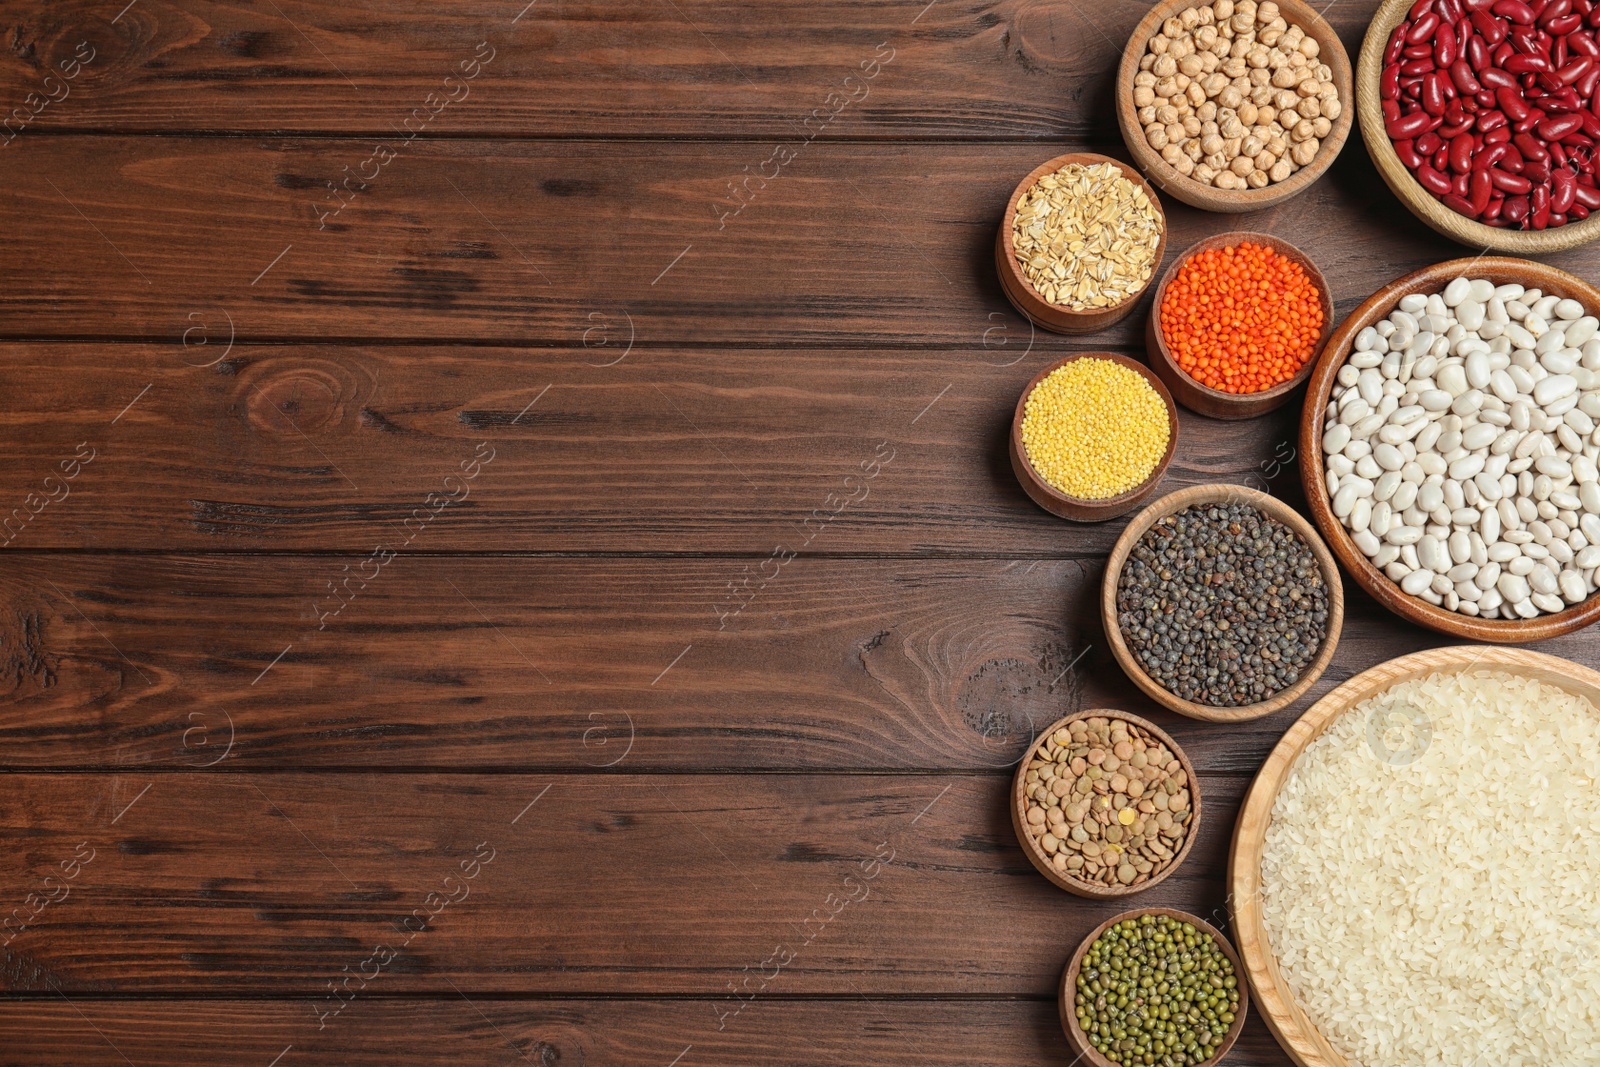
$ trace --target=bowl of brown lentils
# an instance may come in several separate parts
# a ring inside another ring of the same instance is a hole
[[[1134,30],[1118,68],[1115,105],[1124,140],[1139,169],[1160,190],[1200,209],[1231,213],[1253,211],[1279,204],[1304,190],[1326,171],[1348,138],[1355,114],[1352,66],[1342,43],[1322,14],[1301,0],[1166,0],[1155,5]]]
[[[1345,611],[1342,584],[1335,558],[1307,520],[1278,499],[1243,485],[1195,486],[1160,498],[1133,518],[1111,550],[1102,589],[1102,621],[1115,658],[1131,680],[1160,705],[1190,718],[1227,722],[1251,720],[1282,709],[1303,695],[1324,672],[1337,646]]]
[[[1183,862],[1193,844],[1200,817],[1199,783],[1187,757],[1168,735],[1146,719],[1121,711],[1101,709],[1077,713],[1055,722],[1036,738],[1018,769],[1013,782],[1012,819],[1019,842],[1035,867],[1058,887],[1087,898],[1108,899],[1140,892],[1162,881]]]

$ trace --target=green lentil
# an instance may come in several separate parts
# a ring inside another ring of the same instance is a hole
[[[1125,1067],[1193,1067],[1214,1057],[1239,1009],[1238,980],[1231,961],[1213,936],[1188,922],[1147,914],[1124,920],[1105,931],[1085,952],[1076,981],[1075,1013],[1080,1027],[1099,1053]]]
[[[1211,706],[1236,707],[1260,702],[1295,684],[1314,661],[1330,625],[1330,594],[1313,550],[1291,529],[1247,504],[1194,505],[1156,522],[1136,543],[1122,570],[1117,589],[1118,624],[1127,645],[1146,673],[1165,689],[1186,700]]]

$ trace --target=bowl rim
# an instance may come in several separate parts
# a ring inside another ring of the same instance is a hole
[[[1278,498],[1247,486],[1223,483],[1189,487],[1170,493],[1151,503],[1129,522],[1108,555],[1100,600],[1102,625],[1117,663],[1141,691],[1164,707],[1186,717],[1213,722],[1243,722],[1267,716],[1294,703],[1316,684],[1333,660],[1341,637],[1345,610],[1345,599],[1338,562],[1312,523]],[[1313,552],[1329,592],[1329,615],[1327,631],[1313,661],[1294,684],[1255,704],[1232,707],[1206,705],[1183,699],[1161,685],[1144,670],[1123,637],[1118,620],[1117,595],[1121,574],[1133,547],[1158,520],[1192,505],[1217,502],[1243,502],[1292,529]]]
[[[1168,231],[1168,220],[1156,191],[1136,167],[1113,157],[1094,152],[1074,151],[1058,155],[1038,165],[1015,186],[1009,196],[1000,226],[1001,258],[1012,283],[1021,287],[1021,291],[1055,313],[1067,318],[1094,318],[1125,311],[1140,299],[1156,279],[1165,250]],[[1115,304],[1102,308],[1076,310],[1049,301],[1036,290],[1017,264],[1014,236],[1015,215],[1022,195],[1047,174],[1052,174],[1073,163],[1088,166],[1104,163],[1112,164],[1137,187],[1143,190],[1154,208],[1160,228],[1160,241],[1155,251],[1151,274],[1140,287]],[[1002,287],[1007,284],[1003,276]]]
[[[1381,693],[1396,684],[1437,671],[1481,666],[1538,673],[1547,682],[1554,678],[1595,691],[1591,699],[1600,705],[1600,671],[1553,655],[1520,648],[1465,643],[1428,649],[1396,657],[1360,672],[1322,696],[1280,738],[1253,779],[1240,807],[1228,853],[1227,899],[1234,931],[1259,1013],[1284,1051],[1301,1067],[1354,1067],[1316,1028],[1290,990],[1272,947],[1260,905],[1262,889],[1259,861],[1274,802],[1301,754],[1328,726],[1366,697],[1356,697],[1362,693]]]
[[[1013,829],[1023,850],[1036,869],[1052,884],[1076,895],[1093,899],[1117,899],[1141,893],[1165,880],[1187,860],[1201,825],[1203,799],[1198,776],[1186,752],[1166,731],[1142,716],[1118,709],[1096,708],[1074,712],[1059,719],[1038,733],[1031,741],[1013,774],[1010,805]],[[1041,845],[1028,834],[1025,823],[1027,802],[1025,787],[1029,763],[1041,743],[1057,730],[1075,721],[1095,717],[1116,719],[1136,726],[1162,741],[1179,761],[1187,776],[1191,802],[1190,829],[1172,861],[1158,874],[1144,882],[1131,886],[1107,886],[1074,877],[1056,870]]]
[[[1174,456],[1178,438],[1178,421],[1176,404],[1165,384],[1149,367],[1127,356],[1112,352],[1088,351],[1067,354],[1039,371],[1022,391],[1015,405],[1010,433],[1011,447],[1036,485],[1050,498],[1075,509],[1109,511],[1132,500],[1136,501],[1163,477]],[[1027,398],[1047,376],[1069,363],[1086,358],[1113,361],[1137,372],[1151,385],[1165,405],[1168,419],[1169,438],[1165,452],[1149,476],[1137,485],[1114,496],[1095,499],[1077,497],[1062,492],[1044,478],[1033,465],[1021,436]]]
[[[1600,618],[1600,591],[1565,610],[1524,620],[1486,619],[1454,612],[1406,594],[1362,554],[1343,525],[1331,511],[1322,452],[1322,424],[1336,374],[1348,359],[1349,347],[1358,331],[1386,316],[1405,294],[1438,291],[1454,276],[1485,278],[1499,284],[1531,278],[1542,291],[1581,300],[1589,313],[1600,313],[1600,290],[1570,273],[1540,262],[1497,256],[1481,256],[1443,261],[1403,275],[1380,287],[1345,318],[1325,345],[1308,384],[1299,433],[1299,460],[1307,507],[1320,532],[1347,574],[1382,606],[1406,620],[1450,636],[1494,643],[1524,643],[1563,635],[1582,629]]]
[[[1124,143],[1141,171],[1162,191],[1203,210],[1241,212],[1258,210],[1273,206],[1298,195],[1323,176],[1343,150],[1355,121],[1355,81],[1350,57],[1336,31],[1318,10],[1301,0],[1277,0],[1282,18],[1318,40],[1320,60],[1330,66],[1343,108],[1311,164],[1301,168],[1283,182],[1270,184],[1262,189],[1225,190],[1203,184],[1176,171],[1145,139],[1133,101],[1134,80],[1150,38],[1165,19],[1188,8],[1199,6],[1207,0],[1159,0],[1136,25],[1125,46],[1115,76],[1115,107]]]
[[[1154,291],[1151,313],[1152,338],[1160,354],[1187,383],[1203,396],[1219,405],[1254,404],[1267,405],[1288,395],[1308,380],[1334,328],[1335,307],[1326,278],[1311,257],[1291,242],[1268,233],[1246,230],[1231,230],[1198,240],[1174,258],[1163,273]],[[1300,368],[1292,378],[1269,389],[1247,394],[1229,393],[1201,383],[1186,371],[1171,353],[1161,330],[1161,308],[1168,286],[1184,264],[1195,255],[1212,249],[1233,247],[1246,242],[1264,244],[1301,265],[1318,289],[1324,320],[1319,340]]]
[[[1491,227],[1449,209],[1421,187],[1409,170],[1401,163],[1386,130],[1382,115],[1379,82],[1388,36],[1410,10],[1414,0],[1384,0],[1373,15],[1363,40],[1356,65],[1355,104],[1364,143],[1386,185],[1411,213],[1436,232],[1469,247],[1528,255],[1549,253],[1574,248],[1600,238],[1600,212],[1593,212],[1587,219],[1538,232]]]
[[[1249,1013],[1251,991],[1244,961],[1239,951],[1219,929],[1194,914],[1170,907],[1152,906],[1124,911],[1105,920],[1079,943],[1063,970],[1057,998],[1062,1025],[1071,1045],[1091,1067],[1120,1067],[1090,1043],[1071,1008],[1077,978],[1088,949],[1112,926],[1128,919],[1146,915],[1165,916],[1187,922],[1213,937],[1233,965],[1239,997],[1239,1007],[1234,1021],[1224,1034],[1216,1054],[1201,1063],[1197,1067],[1212,1067],[1226,1057],[1241,1034]]]

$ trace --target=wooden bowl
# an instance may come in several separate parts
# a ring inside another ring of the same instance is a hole
[[[1238,817],[1230,852],[1228,883],[1233,925],[1259,1011],[1284,1050],[1301,1067],[1356,1067],[1329,1045],[1292,996],[1273,951],[1260,904],[1263,891],[1260,866],[1273,805],[1297,758],[1344,711],[1396,684],[1434,672],[1486,668],[1537,678],[1600,705],[1600,673],[1563,659],[1526,650],[1481,646],[1454,646],[1413,653],[1383,663],[1349,679],[1317,701],[1283,736],[1252,783]]]
[[[1166,244],[1166,220],[1158,197],[1136,170],[1121,161],[1093,153],[1067,153],[1045,162],[1029,173],[1012,192],[996,238],[995,256],[998,275],[1004,292],[1016,309],[1039,327],[1058,333],[1077,334],[1096,332],[1124,318],[1131,312],[1148,285],[1148,281],[1119,304],[1109,308],[1079,312],[1048,302],[1036,291],[1017,263],[1013,230],[1017,208],[1022,195],[1042,177],[1074,163],[1086,166],[1104,163],[1114,164],[1131,182],[1145,191],[1161,222],[1160,242],[1155,251],[1151,279],[1159,267]]]
[[[1095,709],[1075,713],[1056,721],[1039,734],[1029,746],[1013,778],[1011,812],[1014,831],[1023,850],[1035,867],[1053,884],[1076,895],[1093,899],[1114,899],[1142,892],[1158,884],[1179,868],[1186,859],[1199,832],[1202,809],[1202,800],[1198,778],[1186,753],[1167,733],[1144,718],[1122,711],[1107,709]],[[1076,878],[1053,867],[1046,852],[1028,833],[1025,824],[1028,799],[1025,790],[1028,766],[1038,748],[1051,734],[1075,721],[1093,717],[1102,717],[1119,720],[1135,726],[1160,740],[1178,759],[1188,779],[1192,815],[1188,832],[1181,847],[1169,865],[1147,881],[1131,886],[1111,887]]]
[[[1390,34],[1412,8],[1412,0],[1385,0],[1372,18],[1358,57],[1355,101],[1363,137],[1369,153],[1386,184],[1413,214],[1435,231],[1468,247],[1526,255],[1540,255],[1568,249],[1593,241],[1600,233],[1600,212],[1585,220],[1539,231],[1493,228],[1459,214],[1432,197],[1401,163],[1386,132],[1379,88],[1383,55]]]
[[[1071,355],[1047,366],[1034,377],[1020,395],[1016,405],[1010,435],[1010,455],[1013,471],[1027,494],[1036,504],[1058,517],[1081,522],[1098,522],[1117,517],[1135,508],[1154,491],[1171,462],[1178,439],[1178,422],[1171,395],[1161,381],[1148,367],[1122,355],[1106,352],[1088,352]],[[1053,371],[1083,357],[1112,361],[1134,370],[1146,379],[1164,402],[1168,414],[1169,439],[1166,451],[1146,481],[1116,496],[1092,500],[1067,495],[1045,481],[1031,465],[1022,440],[1022,427],[1027,399],[1035,388]]]
[[[1336,560],[1308,521],[1275,497],[1240,485],[1206,485],[1180,490],[1155,501],[1128,524],[1109,555],[1101,591],[1101,621],[1115,658],[1126,674],[1143,692],[1165,708],[1191,718],[1216,722],[1241,722],[1265,716],[1286,707],[1305,693],[1325,671],[1338,645],[1345,611],[1342,583]],[[1296,683],[1262,702],[1236,707],[1220,707],[1191,702],[1168,691],[1146,673],[1126,643],[1119,624],[1116,598],[1121,572],[1136,542],[1160,519],[1194,505],[1216,502],[1247,504],[1294,530],[1314,553],[1329,591],[1329,616],[1327,633],[1315,659]]]
[[[1480,256],[1443,262],[1401,277],[1377,291],[1350,314],[1328,340],[1309,382],[1300,428],[1299,459],[1309,511],[1339,561],[1356,582],[1386,608],[1405,619],[1441,633],[1489,643],[1527,643],[1578,631],[1600,618],[1600,593],[1560,612],[1525,620],[1492,620],[1463,615],[1405,594],[1356,547],[1347,530],[1332,512],[1326,484],[1321,438],[1325,411],[1338,371],[1348,358],[1353,339],[1360,330],[1388,316],[1404,294],[1439,291],[1456,276],[1488,279],[1497,284],[1516,283],[1580,301],[1590,313],[1600,312],[1600,290],[1572,275],[1545,264],[1503,257]]]
[[[1152,7],[1135,28],[1120,60],[1115,86],[1116,110],[1124,141],[1137,166],[1158,189],[1194,207],[1214,212],[1236,213],[1260,210],[1280,204],[1305,190],[1329,168],[1346,142],[1353,122],[1355,98],[1350,60],[1338,36],[1318,10],[1299,0],[1276,0],[1282,17],[1319,42],[1319,60],[1329,65],[1343,108],[1309,167],[1301,168],[1283,182],[1272,184],[1258,190],[1223,190],[1182,175],[1148,144],[1133,101],[1134,80],[1151,37],[1158,34],[1164,20],[1199,4],[1200,0],[1163,0]]]
[[[1333,328],[1334,307],[1326,280],[1310,258],[1293,245],[1272,235],[1245,231],[1234,231],[1203,239],[1192,246],[1168,266],[1157,287],[1146,331],[1146,348],[1151,368],[1163,379],[1179,403],[1197,413],[1224,420],[1248,419],[1274,410],[1289,402],[1293,393],[1309,378],[1317,357]],[[1160,315],[1167,288],[1183,265],[1196,254],[1236,246],[1245,242],[1266,246],[1299,264],[1317,288],[1324,318],[1323,330],[1316,346],[1294,378],[1270,389],[1250,394],[1229,393],[1203,385],[1180,367],[1167,346],[1161,327]]]
[[[1209,1067],[1220,1062],[1232,1048],[1242,1031],[1248,1014],[1250,995],[1249,982],[1245,980],[1245,968],[1236,949],[1218,930],[1197,916],[1173,909],[1154,907],[1125,912],[1106,920],[1081,942],[1064,971],[1058,995],[1058,1005],[1062,1026],[1074,1051],[1081,1060],[1092,1067],[1120,1067],[1094,1047],[1077,1021],[1075,1010],[1076,983],[1084,957],[1097,939],[1113,926],[1127,919],[1146,915],[1163,916],[1189,923],[1213,937],[1232,964],[1238,981],[1239,1003],[1236,1018],[1224,1035],[1215,1055],[1197,1067]]]

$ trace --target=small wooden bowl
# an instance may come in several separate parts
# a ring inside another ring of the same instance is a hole
[[[1179,403],[1197,413],[1222,420],[1248,419],[1267,413],[1289,402],[1293,394],[1309,377],[1319,354],[1333,327],[1334,307],[1325,278],[1310,258],[1293,245],[1271,235],[1245,231],[1234,231],[1203,239],[1192,246],[1168,266],[1157,287],[1146,331],[1146,348],[1151,368],[1163,379]],[[1299,264],[1318,289],[1324,320],[1321,336],[1302,367],[1292,379],[1268,390],[1247,394],[1229,393],[1201,384],[1179,366],[1166,344],[1160,321],[1161,309],[1167,288],[1183,265],[1194,255],[1212,250],[1233,247],[1246,242],[1266,246]]]
[[[1517,644],[1547,639],[1580,630],[1600,618],[1600,593],[1562,611],[1525,620],[1485,619],[1464,615],[1407,595],[1361,552],[1332,510],[1327,490],[1321,441],[1325,411],[1339,370],[1346,361],[1358,331],[1386,317],[1406,294],[1439,292],[1454,277],[1486,278],[1497,285],[1515,283],[1581,302],[1589,313],[1600,312],[1600,290],[1572,275],[1546,264],[1504,257],[1479,256],[1442,262],[1404,276],[1381,288],[1353,311],[1327,341],[1309,382],[1300,428],[1299,461],[1309,512],[1344,569],[1379,603],[1406,620],[1450,636],[1498,644]]]
[[[1083,960],[1091,946],[1111,927],[1127,919],[1148,915],[1163,916],[1189,923],[1213,937],[1234,967],[1239,995],[1239,1004],[1235,1019],[1224,1035],[1215,1055],[1197,1067],[1211,1067],[1221,1061],[1233,1047],[1243,1029],[1248,1014],[1250,994],[1245,968],[1235,947],[1213,926],[1194,915],[1173,909],[1154,907],[1124,912],[1103,922],[1080,943],[1064,971],[1058,995],[1058,1005],[1062,1026],[1075,1054],[1091,1067],[1120,1067],[1096,1049],[1078,1023],[1075,1010],[1076,984]]]
[[[1058,333],[1079,334],[1096,332],[1126,317],[1134,308],[1150,281],[1114,307],[1092,311],[1079,312],[1048,302],[1035,290],[1017,263],[1015,251],[1014,226],[1017,207],[1022,195],[1042,177],[1074,163],[1086,166],[1104,163],[1112,163],[1132,182],[1145,191],[1160,218],[1161,238],[1154,255],[1153,280],[1165,249],[1167,224],[1158,197],[1136,170],[1121,161],[1093,153],[1067,153],[1045,162],[1028,174],[1012,192],[996,238],[995,254],[997,271],[1003,291],[1017,310],[1039,327]]]
[[[1372,18],[1358,57],[1355,99],[1363,140],[1381,176],[1400,201],[1427,226],[1448,238],[1475,249],[1489,249],[1521,255],[1540,255],[1577,247],[1600,237],[1600,212],[1585,220],[1539,231],[1493,228],[1459,214],[1431,196],[1401,163],[1386,132],[1379,87],[1383,55],[1391,32],[1406,16],[1413,4],[1412,0],[1384,0]]]
[[[1338,717],[1357,704],[1404,681],[1439,672],[1490,669],[1535,678],[1600,705],[1600,672],[1556,657],[1524,650],[1477,646],[1453,646],[1404,655],[1362,672],[1324,695],[1283,736],[1252,783],[1241,809],[1230,849],[1228,883],[1233,925],[1259,1011],[1284,1050],[1301,1067],[1356,1067],[1332,1047],[1295,1001],[1272,948],[1261,905],[1262,895],[1261,861],[1274,803],[1300,754]]]
[[[1277,498],[1240,485],[1208,485],[1179,490],[1154,502],[1128,524],[1109,555],[1101,592],[1102,623],[1115,658],[1126,674],[1143,692],[1165,708],[1191,718],[1216,722],[1242,722],[1274,713],[1297,700],[1317,681],[1330,663],[1340,639],[1344,613],[1344,596],[1337,561],[1309,522]],[[1191,702],[1171,693],[1147,674],[1125,642],[1118,620],[1117,591],[1122,570],[1136,542],[1159,520],[1193,505],[1217,502],[1248,504],[1295,531],[1314,553],[1329,591],[1329,616],[1327,633],[1315,659],[1295,684],[1260,703],[1235,707],[1220,707]]]
[[[1317,10],[1301,0],[1276,0],[1282,17],[1319,43],[1319,61],[1328,64],[1343,107],[1311,164],[1296,171],[1287,180],[1256,190],[1223,190],[1182,175],[1148,144],[1133,101],[1135,78],[1151,37],[1159,34],[1163,21],[1197,5],[1200,0],[1163,0],[1152,7],[1135,28],[1121,57],[1115,85],[1116,111],[1125,144],[1138,167],[1159,190],[1197,208],[1220,213],[1241,213],[1275,206],[1304,191],[1327,171],[1347,140],[1355,114],[1355,96],[1350,60],[1336,32]]]
[[[1147,367],[1125,356],[1106,352],[1087,352],[1072,355],[1053,363],[1039,372],[1022,392],[1016,404],[1010,435],[1010,455],[1013,471],[1027,494],[1036,504],[1058,517],[1081,522],[1097,522],[1112,519],[1135,508],[1154,491],[1171,462],[1178,439],[1178,421],[1171,395],[1158,377]],[[1146,482],[1115,496],[1094,501],[1067,495],[1045,481],[1030,464],[1022,438],[1022,428],[1027,399],[1035,388],[1053,371],[1083,357],[1113,361],[1136,371],[1148,381],[1165,403],[1169,422],[1169,439],[1166,451]]]
[[[1122,711],[1107,709],[1094,709],[1071,714],[1050,725],[1033,740],[1018,767],[1013,779],[1011,812],[1014,831],[1023,850],[1035,867],[1054,885],[1076,895],[1093,899],[1116,899],[1142,892],[1158,884],[1179,868],[1186,859],[1199,833],[1202,808],[1202,800],[1198,777],[1186,753],[1167,733],[1144,718]],[[1079,879],[1054,868],[1047,853],[1028,833],[1026,827],[1027,798],[1025,791],[1028,766],[1038,748],[1051,734],[1075,721],[1093,717],[1102,717],[1119,720],[1135,726],[1160,740],[1177,758],[1187,776],[1192,816],[1183,844],[1169,865],[1147,881],[1131,886],[1112,887]]]

